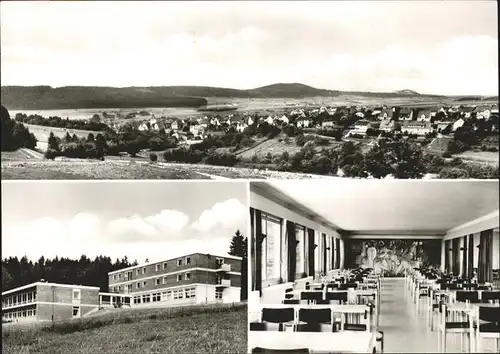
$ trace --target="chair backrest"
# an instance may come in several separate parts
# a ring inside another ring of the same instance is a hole
[[[262,322],[279,323],[283,323],[290,322],[294,321],[295,313],[294,308],[262,308]]]
[[[339,284],[337,283],[330,283],[326,285],[326,289],[328,292],[328,289],[337,289],[339,288]]]
[[[461,302],[479,303],[479,299],[478,292],[476,291],[457,291],[456,294],[456,301]]]
[[[462,285],[462,289],[467,290],[477,290],[478,286],[478,284],[474,283],[463,283]]]
[[[500,307],[490,307],[480,306],[479,309],[479,319],[485,321],[489,322],[500,323]]]
[[[257,347],[252,349],[252,353],[263,353],[276,354],[281,353],[283,354],[288,353],[292,354],[298,353],[296,354],[305,353],[309,353],[309,349],[305,348],[289,349],[270,349],[259,347]]]
[[[298,314],[298,319],[300,322],[313,323],[326,323],[328,324],[332,322],[332,313],[330,309],[316,309],[300,308]]]
[[[352,288],[352,289],[356,289],[358,284],[356,283],[345,283],[347,284],[342,284],[339,288],[339,289],[344,290],[346,290]]]
[[[283,304],[294,305],[296,305],[301,304],[301,300],[295,299],[284,299],[283,302]]]
[[[489,300],[500,300],[500,291],[483,291],[482,294],[481,298],[483,302],[489,302]]]
[[[344,291],[340,292],[326,292],[325,297],[325,299],[329,301],[332,300],[338,301],[341,302],[347,302],[348,298],[348,294],[347,291]]]
[[[302,291],[300,295],[300,299],[303,300],[322,300],[323,298],[323,292],[319,291]]]

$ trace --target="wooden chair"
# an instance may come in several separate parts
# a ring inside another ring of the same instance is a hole
[[[315,309],[301,308],[298,312],[298,323],[296,326],[296,331],[301,332],[332,332],[336,330],[333,319],[332,312],[330,309]]]
[[[482,352],[481,347],[481,339],[496,339],[496,351],[499,352],[500,348],[500,307],[490,307],[480,306],[478,309],[476,316],[477,316],[476,333],[476,352],[480,353]]]
[[[468,334],[469,343],[472,336],[471,329],[473,325],[470,317],[465,318],[463,314],[459,312],[450,313],[449,309],[447,304],[442,303],[439,308],[440,312],[440,318],[438,328],[438,352],[446,353],[447,335],[449,333],[460,334],[461,338],[461,345],[463,350],[463,344],[464,334]]]

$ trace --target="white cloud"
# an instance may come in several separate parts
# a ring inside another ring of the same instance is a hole
[[[226,230],[230,230],[237,227],[242,224],[242,220],[246,220],[247,208],[236,199],[230,199],[223,202],[217,203],[210,209],[203,211],[198,220],[191,225],[191,228],[201,232],[206,233],[223,229]]]

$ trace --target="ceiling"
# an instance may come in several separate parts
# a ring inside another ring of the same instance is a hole
[[[443,235],[449,230],[493,212],[498,212],[499,198],[499,181],[394,181],[337,179],[335,180],[290,180],[254,183],[268,184],[264,188],[273,189],[285,199],[291,200],[309,209],[323,217],[330,223],[350,234],[370,234],[393,235],[398,234]]]

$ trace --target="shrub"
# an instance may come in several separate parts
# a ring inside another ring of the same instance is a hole
[[[297,146],[304,146],[304,145],[306,141],[305,136],[302,134],[300,134],[295,137],[295,142]]]
[[[452,156],[450,152],[447,151],[443,153],[442,156],[444,158],[451,158]]]
[[[151,162],[155,162],[159,159],[158,158],[157,154],[153,153],[150,153],[149,156]]]
[[[455,167],[449,167],[451,168],[444,167],[446,168],[442,168],[439,174],[439,178],[444,179],[465,179],[469,178],[469,174],[466,169]]]
[[[48,148],[44,154],[44,157],[47,159],[52,159],[52,160],[59,155],[58,151]]]

